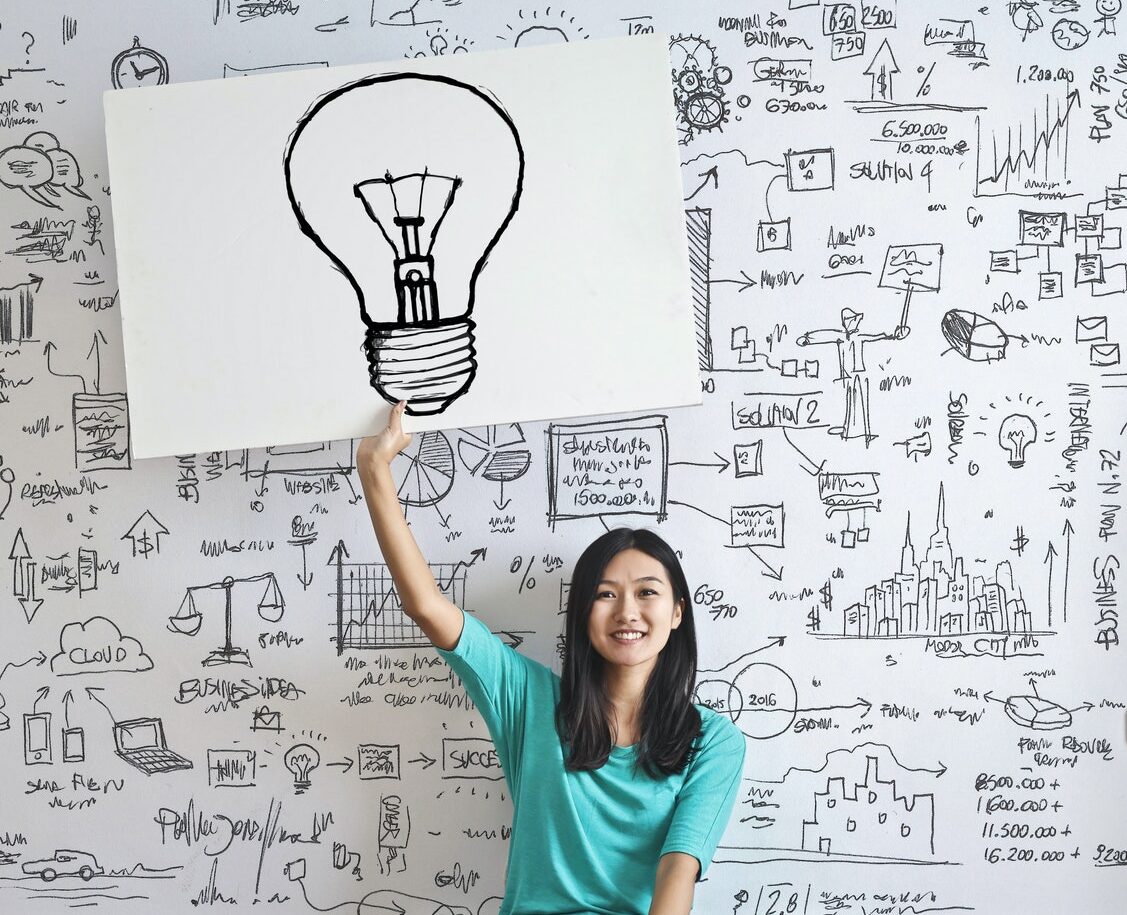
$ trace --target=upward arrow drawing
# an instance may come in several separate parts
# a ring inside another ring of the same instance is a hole
[[[143,557],[147,559],[149,553],[154,550],[159,553],[159,538],[161,534],[169,534],[168,529],[147,509],[121,538],[130,540],[134,557],[140,552]]]
[[[94,694],[104,692],[104,688],[85,687],[85,691],[90,699],[94,700],[104,708],[109,715],[112,721],[116,724],[117,720],[113,713],[103,700],[98,696]]]
[[[23,609],[27,622],[31,622],[43,601],[35,596],[36,563],[32,561],[30,552],[21,528],[18,528],[8,558],[14,560],[13,579],[13,596],[17,598]]]
[[[1067,623],[1068,594],[1069,582],[1071,536],[1075,532],[1070,521],[1067,517],[1061,534],[1065,537],[1064,587],[1062,599],[1063,607],[1063,622]]]
[[[871,101],[879,100],[889,102],[893,101],[892,75],[900,71],[887,39],[884,39],[864,73],[870,76],[872,81],[871,90]]]

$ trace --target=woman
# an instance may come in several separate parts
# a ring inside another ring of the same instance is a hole
[[[602,915],[685,915],[734,807],[744,760],[744,736],[729,719],[691,701],[696,673],[696,644],[689,588],[675,553],[652,531],[609,530],[583,551],[572,577],[567,608],[567,641],[562,678],[501,642],[477,617],[464,613],[441,593],[404,520],[389,463],[412,440],[402,429],[403,401],[394,407],[386,430],[360,443],[356,462],[376,535],[405,609],[461,679],[492,735],[513,801],[514,817],[501,915],[531,913],[598,913]]]

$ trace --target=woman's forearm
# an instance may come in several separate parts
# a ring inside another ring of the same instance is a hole
[[[692,908],[696,877],[699,871],[699,863],[694,856],[679,852],[671,852],[662,856],[659,862],[655,883],[655,889],[648,915],[689,915]]]

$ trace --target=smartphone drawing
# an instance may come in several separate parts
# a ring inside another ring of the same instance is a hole
[[[24,731],[24,756],[26,765],[51,764],[52,758],[50,732],[51,713],[25,713],[23,717]]]
[[[81,727],[65,728],[62,733],[62,753],[64,762],[83,762],[85,758],[84,731]]]

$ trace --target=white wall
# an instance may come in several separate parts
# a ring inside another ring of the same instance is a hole
[[[301,453],[233,452],[131,462],[125,450],[124,377],[101,103],[115,57],[134,41],[164,56],[173,82],[288,64],[347,64],[543,40],[581,40],[653,28],[673,35],[673,78],[694,66],[723,82],[677,95],[705,394],[703,405],[568,430],[541,423],[445,431],[416,439],[426,475],[401,458],[410,522],[424,552],[466,608],[558,671],[562,598],[575,557],[606,525],[652,526],[680,550],[698,601],[699,701],[726,709],[751,742],[741,800],[696,903],[697,912],[1118,911],[1122,861],[1124,652],[1116,632],[1125,397],[1115,343],[1127,340],[1121,234],[1127,220],[1122,41],[1087,3],[1073,13],[951,3],[878,2],[852,30],[844,6],[736,4],[416,4],[417,25],[389,25],[395,4],[350,1],[74,4],[9,0],[0,13],[0,148],[49,131],[80,168],[80,188],[63,155],[0,153],[0,286],[13,311],[0,352],[0,539],[4,560],[0,757],[0,910],[54,911],[92,901],[107,911],[192,911],[200,904],[402,907],[409,911],[495,912],[502,892],[511,806],[496,768],[459,766],[467,738],[489,747],[484,726],[431,648],[410,644],[410,630],[368,636],[378,647],[337,649],[338,610],[351,578],[382,573],[346,440]],[[842,431],[846,399],[832,333],[845,306],[864,313],[860,333],[911,333],[864,344],[871,441],[860,418]],[[153,717],[191,768],[148,776],[114,754],[114,722]],[[62,848],[92,855],[106,875],[44,882],[20,870]],[[604,487],[565,479],[588,450],[611,443],[653,463],[589,471]],[[232,639],[254,666],[200,664],[224,640],[224,578],[232,577]],[[999,444],[999,427],[1019,413],[1037,428],[1018,468]],[[284,755],[297,744],[314,745],[321,761],[299,794]],[[934,256],[906,308],[897,264]],[[15,177],[15,160],[39,162],[28,179]],[[278,167],[278,162],[229,162],[236,171]],[[855,789],[865,816],[841,815]],[[963,355],[956,334],[977,324]],[[609,497],[635,496],[621,516]]]

